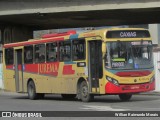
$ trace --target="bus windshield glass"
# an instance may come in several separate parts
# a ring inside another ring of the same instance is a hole
[[[151,68],[153,67],[152,50],[152,45],[150,41],[143,41],[127,42],[123,42],[117,41],[119,42],[111,42],[107,43],[107,52],[105,58],[105,65],[107,68],[118,69],[138,69]]]

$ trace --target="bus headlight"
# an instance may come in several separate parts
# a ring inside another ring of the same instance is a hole
[[[119,84],[120,83],[116,80],[108,76],[106,76],[106,79],[114,84],[118,86]]]
[[[152,76],[150,79],[150,83],[151,83],[155,80],[155,76]]]

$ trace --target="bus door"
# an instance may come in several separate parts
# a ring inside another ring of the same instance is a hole
[[[98,40],[96,41],[89,41],[88,44],[89,42],[88,46],[89,50],[88,48],[88,62],[89,78],[89,88],[90,92],[95,93],[93,92],[97,93],[101,92],[99,90],[99,79],[102,78],[102,41],[98,41]]]
[[[15,49],[15,54],[14,57],[15,55],[14,61],[15,59],[14,63],[15,71],[15,78],[16,88],[16,92],[23,92],[23,71],[22,56],[22,49]]]

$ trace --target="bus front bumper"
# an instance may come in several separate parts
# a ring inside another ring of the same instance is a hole
[[[155,80],[151,83],[138,84],[134,84],[130,85],[132,84],[128,85],[117,85],[119,86],[112,84],[114,83],[109,82],[106,84],[105,89],[106,94],[115,94],[130,93],[135,93],[146,92],[150,91],[155,90]]]

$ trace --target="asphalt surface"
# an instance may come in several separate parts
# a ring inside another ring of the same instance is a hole
[[[115,95],[109,96],[97,96],[94,101],[87,103],[82,102],[76,99],[70,100],[65,100],[59,95],[52,95],[50,94],[46,95],[44,99],[34,100],[29,100],[27,94],[22,94],[9,92],[5,92],[1,90],[0,93],[0,111],[83,111],[120,111],[148,111],[155,111],[160,112],[160,93],[156,92],[152,92],[134,95],[130,101],[124,102],[120,101],[119,97]],[[62,118],[56,117],[57,120],[64,119],[70,120],[69,119],[73,120],[73,117],[63,117],[63,115],[62,114]],[[81,120],[86,117],[81,116],[83,117],[76,117],[77,120]],[[98,118],[94,116],[92,120],[96,120]],[[155,116],[152,120],[158,120]],[[85,119],[89,120],[92,118],[88,117]],[[106,120],[106,118],[100,117],[100,119],[102,119]],[[0,118],[0,120],[4,120],[7,118]],[[15,120],[17,119],[13,118],[11,118]],[[50,118],[45,118],[48,119],[52,119]],[[125,118],[122,120],[125,120],[126,116]],[[115,119],[119,120],[118,118]],[[32,118],[35,119],[37,118]]]
[[[1,91],[0,94],[0,110],[6,110],[29,111],[31,110],[36,111],[38,110],[43,111],[90,111],[124,111],[129,110],[133,111],[142,110],[160,111],[160,94],[158,93],[147,93],[135,95],[133,95],[131,100],[126,102],[122,102],[117,95],[96,96],[94,100],[94,101],[87,103],[82,102],[76,99],[70,100],[65,100],[59,95],[50,95],[52,94],[46,95],[44,99],[34,100],[29,100],[27,94],[23,94],[8,92]]]

